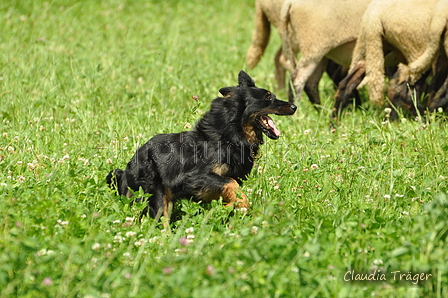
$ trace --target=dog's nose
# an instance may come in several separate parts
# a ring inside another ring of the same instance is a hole
[[[293,112],[295,112],[297,108],[297,106],[293,104],[291,104],[290,107]]]

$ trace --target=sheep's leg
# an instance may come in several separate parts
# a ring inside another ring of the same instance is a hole
[[[393,108],[389,116],[392,121],[396,120],[398,118],[398,114],[396,110],[398,107],[402,106],[408,110],[410,110],[410,104],[406,103],[406,99],[409,95],[408,88],[408,81],[404,81],[399,84],[400,78],[400,72],[396,71],[389,83],[389,89],[387,95],[389,99],[390,103],[387,107]]]
[[[351,103],[350,98],[354,97],[355,91],[357,94],[356,88],[361,82],[365,76],[365,67],[364,62],[359,62],[354,68],[339,84],[338,89],[335,95],[335,103],[332,115],[333,119],[337,119],[342,111]]]
[[[303,91],[306,84],[306,83],[315,70],[317,66],[320,59],[316,61],[304,61],[300,59],[297,65],[293,74],[292,75],[292,80],[296,95],[297,100],[299,100],[302,92]],[[293,103],[293,100],[290,96],[289,101]]]
[[[429,111],[432,112],[437,109],[440,108],[446,109],[448,106],[448,76],[441,88],[437,91],[434,97],[430,99],[428,106],[429,107]]]
[[[424,109],[420,102],[420,98],[426,79],[429,75],[429,71],[425,72],[418,80],[415,85],[410,87],[416,92],[409,92],[410,84],[410,79],[399,83],[401,75],[400,72],[400,67],[390,81],[388,95],[391,105],[397,108],[401,106],[410,112],[413,117],[418,116],[419,113],[423,115]],[[398,116],[394,108],[389,118],[392,120],[396,120]],[[414,101],[412,97],[415,97]]]
[[[280,47],[277,52],[274,58],[275,70],[275,76],[279,90],[285,88],[286,79],[285,78],[286,69],[283,64],[284,64],[284,62],[285,58],[283,54],[282,47]]]
[[[252,43],[247,52],[246,57],[247,64],[250,69],[254,68],[260,60],[269,42],[271,26],[269,21],[258,2],[256,2],[255,30],[252,37]]]
[[[326,63],[327,65],[328,60],[327,58],[323,58],[319,63],[314,71],[309,78],[305,84],[304,90],[307,95],[309,99],[316,109],[318,109],[318,107],[321,103],[320,98],[318,86],[320,80],[326,68]]]
[[[448,76],[448,60],[444,50],[442,50],[436,61],[434,73],[429,89],[432,90],[429,92],[433,93],[430,97],[434,97],[434,93],[437,93],[442,87],[444,84]]]
[[[328,75],[333,82],[333,86],[335,90],[337,90],[339,83],[346,77],[348,73],[345,67],[341,66],[329,58],[327,63],[326,70],[326,71]]]
[[[333,85],[336,92],[337,90],[339,85],[342,80],[347,76],[348,72],[348,68],[338,64],[332,60],[328,59],[326,70],[327,73],[331,80],[332,80],[334,84]],[[356,89],[354,90],[353,90],[352,94],[355,99],[356,106],[360,106],[361,104],[361,99],[358,91]]]
[[[417,116],[419,115],[417,114],[423,115],[425,111],[425,107],[422,105],[421,98],[424,91],[426,87],[426,81],[428,77],[431,73],[431,70],[427,70],[417,81],[414,85],[413,88],[415,91],[416,103],[415,105],[410,96],[409,96],[405,99],[409,102],[412,103],[412,107],[411,111],[412,115]],[[417,112],[418,109],[418,114]]]

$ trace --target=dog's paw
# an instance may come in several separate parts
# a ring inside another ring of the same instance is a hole
[[[247,213],[247,212],[250,208],[249,202],[245,199],[239,199],[226,205],[226,207],[233,207],[235,211],[243,212]]]

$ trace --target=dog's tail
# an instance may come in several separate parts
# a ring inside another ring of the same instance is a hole
[[[269,42],[271,28],[270,23],[260,4],[261,1],[256,1],[256,5],[255,26],[255,30],[252,37],[252,43],[248,50],[246,57],[247,66],[251,69],[255,67],[259,62]]]
[[[107,183],[111,189],[115,190],[117,195],[126,195],[125,190],[127,190],[127,183],[125,175],[123,170],[119,169],[115,169],[117,170],[113,170],[107,175],[106,180]]]

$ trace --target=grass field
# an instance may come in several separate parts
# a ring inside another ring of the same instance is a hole
[[[242,188],[253,205],[250,213],[229,215],[229,210],[218,203],[206,206],[183,200],[178,207],[184,214],[168,236],[153,219],[135,223],[142,205],[129,206],[127,199],[115,197],[105,184],[105,177],[111,169],[124,167],[138,147],[155,134],[181,131],[190,126],[206,111],[221,87],[236,85],[238,70],[244,69],[257,80],[257,85],[274,91],[279,98],[287,99],[286,92],[276,88],[273,76],[273,56],[280,43],[276,32],[260,65],[253,70],[246,69],[244,60],[253,29],[254,1],[223,0],[219,1],[131,1],[13,0],[0,2],[1,35],[0,39],[0,297],[415,297],[448,297],[448,168],[448,130],[445,114],[430,115],[428,123],[405,118],[393,123],[383,122],[384,111],[366,104],[363,109],[347,112],[334,131],[328,128],[334,90],[326,76],[319,87],[326,106],[319,115],[304,97],[294,117],[274,117],[283,136],[277,141],[267,140],[251,176]],[[365,277],[384,280],[362,282],[356,280]]]

